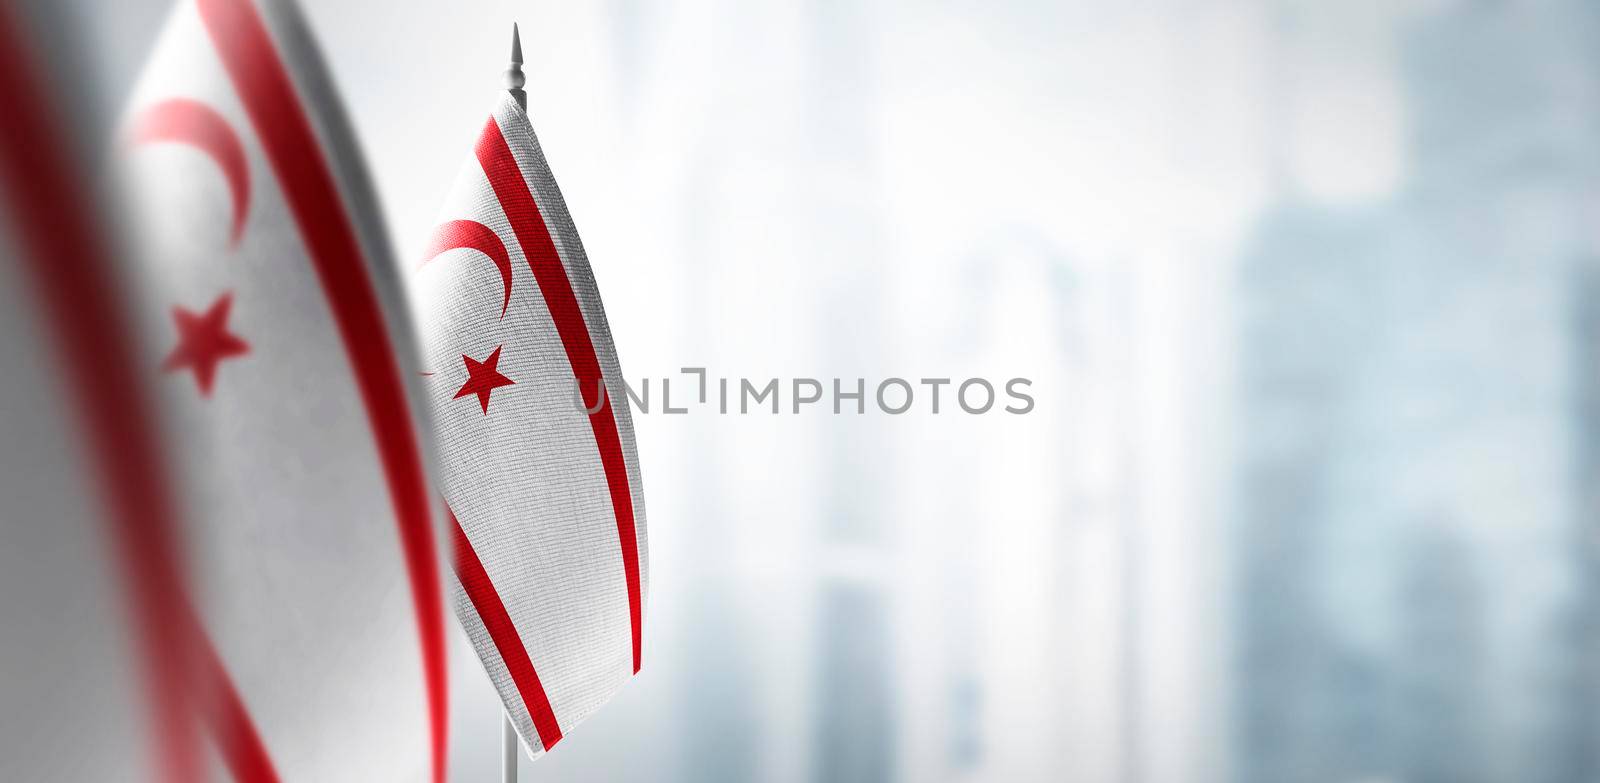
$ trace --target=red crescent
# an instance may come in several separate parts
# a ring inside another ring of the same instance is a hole
[[[482,253],[495,263],[500,273],[504,290],[501,319],[503,319],[509,306],[512,289],[512,267],[510,258],[502,240],[496,233],[481,223],[469,220],[456,220],[441,224],[435,230],[419,267],[446,251],[457,249],[471,249]]]
[[[236,246],[241,236],[249,205],[249,170],[243,146],[238,136],[226,119],[206,105],[190,99],[168,99],[145,109],[134,124],[132,138],[134,144],[172,142],[192,145],[211,157],[226,177],[233,201],[233,218],[230,242]]]
[[[349,193],[342,192],[329,156],[352,153],[336,138],[320,139],[312,123],[322,71],[316,62],[300,62],[291,70],[274,39],[287,35],[288,53],[313,51],[291,4],[259,3],[255,0],[199,0],[194,4],[261,146],[265,162],[276,177],[334,322],[360,397],[388,489],[413,603],[430,735],[434,783],[443,783],[447,777],[449,696],[444,599],[437,559],[432,502],[423,465],[422,450],[404,388],[397,349],[387,328],[387,310],[374,282],[374,274],[381,274],[384,258],[372,257],[357,233],[362,220]],[[309,81],[312,94],[302,97],[290,72]],[[286,24],[269,30],[267,15]],[[265,15],[259,6],[285,6]],[[341,169],[361,168],[356,160]]]

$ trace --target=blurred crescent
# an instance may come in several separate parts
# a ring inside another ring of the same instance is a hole
[[[509,306],[512,289],[512,267],[510,258],[502,240],[495,232],[479,222],[470,220],[454,220],[439,225],[435,230],[419,267],[441,254],[453,249],[469,249],[478,251],[494,262],[499,271],[504,291],[501,318],[503,319]]]
[[[186,99],[170,99],[155,104],[142,111],[133,125],[132,142],[136,144],[168,142],[192,145],[212,158],[226,178],[233,201],[233,218],[230,243],[236,246],[240,240],[249,205],[249,170],[243,146],[230,124],[215,110],[197,101]]]

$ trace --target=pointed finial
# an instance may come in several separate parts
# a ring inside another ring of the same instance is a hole
[[[505,72],[505,86],[524,111],[527,109],[527,93],[522,89],[526,81],[522,70],[523,58],[518,27],[514,22],[512,49],[509,68]]]

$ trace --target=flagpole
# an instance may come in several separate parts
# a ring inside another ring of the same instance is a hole
[[[518,771],[519,742],[509,714],[505,713],[503,717],[502,727],[501,748],[502,752],[501,775],[501,783],[517,783]]]
[[[525,84],[525,77],[522,71],[523,58],[518,27],[514,22],[512,49],[509,66],[504,75],[506,88],[525,112],[527,108],[527,93],[522,89]]]
[[[517,783],[518,773],[519,741],[509,713],[503,713],[501,744],[501,783]],[[508,67],[504,74],[505,87],[523,110],[527,111],[527,95],[523,88],[526,80],[522,70],[523,59],[518,26],[514,23],[511,55]]]

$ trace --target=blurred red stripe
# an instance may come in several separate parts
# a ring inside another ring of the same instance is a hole
[[[201,16],[259,135],[292,210],[335,319],[360,391],[388,484],[410,581],[429,705],[434,781],[442,783],[446,775],[448,700],[443,607],[434,536],[421,457],[397,361],[359,243],[312,127],[260,15],[248,0],[198,0]]]

